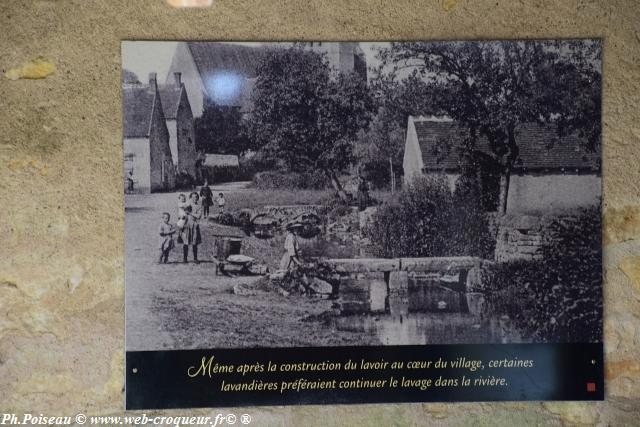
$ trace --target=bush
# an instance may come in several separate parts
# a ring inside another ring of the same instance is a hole
[[[330,181],[324,173],[320,171],[310,171],[312,172],[307,172],[303,174],[305,181],[305,187],[301,188],[314,189],[326,189],[331,187]]]
[[[577,215],[560,217],[551,222],[547,231],[547,242],[543,248],[543,259],[539,261],[505,263],[496,267],[487,294],[488,301],[496,312],[508,315],[525,334],[534,341],[543,342],[602,342],[602,265],[600,212],[596,207],[579,211]]]
[[[256,188],[264,190],[281,189],[290,188],[288,189],[300,188],[302,181],[300,174],[291,173],[289,174],[273,171],[257,173],[253,178],[253,182]]]
[[[253,176],[253,181],[256,188],[265,190],[278,189],[324,189],[328,187],[329,181],[321,172],[309,172],[303,173],[275,171],[259,172]]]
[[[451,222],[450,227],[457,237],[449,242],[454,254],[472,255],[490,259],[494,259],[495,241],[496,237],[490,223],[483,201],[484,194],[475,174],[471,177],[463,175],[456,183],[456,187],[453,196],[453,211],[450,218]]]
[[[421,177],[400,193],[397,202],[383,204],[374,216],[366,233],[371,240],[376,255],[386,257],[478,256],[492,259],[495,242],[489,231],[489,224],[478,204],[464,194],[451,194],[445,179]]]
[[[268,157],[261,152],[257,152],[250,156],[242,156],[239,158],[240,174],[240,179],[249,181],[252,180],[257,173],[276,169],[278,165],[277,160]]]

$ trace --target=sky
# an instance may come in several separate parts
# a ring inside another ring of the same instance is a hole
[[[146,83],[150,72],[157,72],[158,83],[164,84],[170,67],[172,57],[178,42],[160,41],[122,41],[122,60],[123,68],[135,73],[141,82]],[[379,63],[375,57],[378,48],[384,46],[388,46],[389,43],[368,43],[360,43],[361,48],[365,54],[368,67],[375,66]],[[252,46],[259,46],[265,43],[261,42],[224,42]]]
[[[169,70],[173,54],[178,42],[139,41],[123,41],[121,47],[123,68],[133,72],[137,75],[140,81],[144,83],[148,82],[148,74],[152,72],[157,72],[158,83],[164,84]]]

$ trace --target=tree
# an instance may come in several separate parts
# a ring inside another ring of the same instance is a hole
[[[125,69],[122,70],[121,78],[122,84],[140,85],[141,83],[137,75],[133,72],[129,70]]]
[[[385,73],[384,66],[375,70],[370,84],[372,89],[375,93],[378,106],[383,107],[387,110],[389,118],[403,128],[406,127],[408,117],[419,115],[437,115],[444,114],[436,101],[438,94],[435,87],[425,80],[417,70],[413,70],[402,78],[398,73]]]
[[[242,116],[238,108],[234,107],[216,105],[215,103],[206,103],[204,109],[202,116],[195,119],[194,125],[197,148],[207,153],[228,154],[240,155],[249,149],[249,140],[245,132],[242,122]]]
[[[339,172],[351,164],[353,157],[353,145],[358,131],[367,125],[373,105],[365,80],[354,74],[341,74],[333,75],[324,56],[295,46],[287,49],[274,49],[266,55],[257,69],[257,77],[253,94],[254,108],[247,121],[249,134],[257,147],[268,152],[271,156],[283,159],[291,170],[298,171],[311,169],[323,172],[329,179],[340,197],[346,200],[346,195],[338,178]]]
[[[354,153],[357,160],[359,170],[367,175],[368,180],[379,186],[389,182],[393,183],[397,175],[401,172],[405,134],[404,129],[391,118],[392,113],[385,107],[380,107],[367,128],[360,131]]]
[[[407,121],[409,116],[442,114],[433,104],[434,94],[432,88],[415,71],[400,81],[379,71],[370,83],[371,89],[376,95],[377,113],[370,122],[368,128],[359,133],[356,148],[356,155],[360,168],[368,175],[370,180],[379,186],[391,181],[393,190],[396,177],[401,175],[405,142]]]
[[[542,41],[497,42],[409,43],[394,43],[379,54],[384,66],[392,66],[391,78],[402,68],[415,69],[430,85],[437,94],[436,107],[469,129],[469,137],[465,143],[467,151],[471,152],[480,136],[487,137],[492,155],[500,168],[499,212],[505,213],[511,172],[519,153],[518,127],[526,123],[555,124],[559,136],[574,132],[582,136],[588,149],[596,150],[600,142],[600,95],[601,89],[600,64],[601,46],[599,40],[575,40],[564,42]]]

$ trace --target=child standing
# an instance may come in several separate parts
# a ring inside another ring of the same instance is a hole
[[[188,203],[192,210],[190,214],[197,222],[202,218],[203,212],[202,205],[199,201],[199,194],[195,191],[190,194]]]
[[[178,199],[179,200],[178,205],[178,219],[184,219],[186,215],[184,208],[188,205],[185,194],[179,194]]]
[[[160,243],[160,257],[157,263],[167,263],[169,253],[174,246],[173,235],[176,231],[174,227],[169,223],[170,219],[170,214],[165,211],[162,215],[162,222],[159,227]]]
[[[177,241],[183,245],[183,262],[187,264],[187,259],[189,247],[191,245],[195,264],[199,263],[198,258],[198,245],[202,242],[199,224],[192,214],[192,204],[185,207],[186,216],[185,221],[180,228]]]
[[[212,191],[209,186],[207,180],[205,180],[203,185],[200,191],[200,196],[202,200],[201,204],[203,211],[203,218],[207,218],[209,215],[209,210],[213,203],[213,195]]]
[[[225,201],[223,193],[219,193],[218,198],[216,199],[220,215],[221,214],[223,214],[225,209],[226,201]]]

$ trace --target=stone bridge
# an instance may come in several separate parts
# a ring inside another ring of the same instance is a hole
[[[333,259],[323,260],[320,264],[321,270],[331,272],[331,283],[337,287],[340,309],[343,314],[366,313],[380,313],[401,314],[424,311],[463,312],[479,314],[483,311],[484,301],[483,293],[477,292],[482,270],[493,263],[478,257],[432,257],[430,258],[405,258],[383,259],[376,258],[350,259]]]

